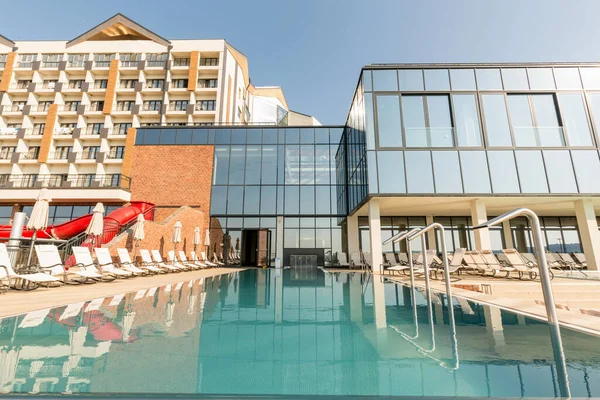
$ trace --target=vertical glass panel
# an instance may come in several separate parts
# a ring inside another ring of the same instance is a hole
[[[537,150],[524,150],[515,152],[522,193],[548,193],[548,186],[541,152]]]
[[[431,161],[430,152],[426,151],[407,151],[405,154],[405,159],[407,182],[408,193],[434,193],[434,188],[433,175]]]
[[[314,145],[301,145],[300,148],[301,159],[300,166],[300,184],[314,184]]]
[[[304,144],[313,144],[315,141],[314,128],[301,128],[300,131],[300,142]]]
[[[300,186],[300,213],[306,215],[315,215],[315,193],[314,186]]]
[[[228,184],[229,168],[229,146],[215,146],[215,156],[213,176],[213,184]]]
[[[255,214],[259,214],[260,204],[260,186],[245,186],[244,207],[244,214],[246,215]]]
[[[299,204],[299,186],[285,186],[285,214],[299,214],[300,209]]]
[[[486,127],[487,137],[488,146],[512,146],[512,142],[506,108],[504,95],[498,94],[499,95],[492,94],[494,95],[482,95],[483,110],[484,116],[484,122]]]
[[[330,192],[330,186],[315,186],[316,198],[315,208],[316,214],[330,214],[330,205],[331,201]]]
[[[562,233],[564,240],[563,242],[565,247],[565,251],[571,253],[575,252],[576,253],[582,252],[581,241],[577,230],[564,230],[563,228]]]
[[[543,157],[547,173],[550,190],[551,193],[577,193],[577,187],[576,183],[570,155],[568,150],[543,150]]]
[[[537,146],[536,136],[530,109],[528,96],[524,95],[508,95],[508,102],[515,140],[515,146]]]
[[[582,87],[581,79],[580,78],[578,68],[554,68],[554,72],[557,88],[560,90],[581,89]]]
[[[450,69],[450,76],[451,80],[452,90],[471,90],[475,91],[476,89],[475,77],[474,70],[470,69]]]
[[[287,169],[285,164],[286,152],[286,147],[281,145],[277,147],[278,151],[277,162],[278,165],[277,170],[277,183],[280,184],[284,184],[286,175],[287,175]]]
[[[401,100],[402,104],[403,123],[406,139],[406,147],[427,147],[427,136],[423,100],[423,96],[402,96]]]
[[[404,161],[403,152],[399,151],[379,151],[377,154],[379,181],[379,193],[406,193],[406,187],[404,169]]]
[[[588,99],[592,121],[596,134],[600,136],[600,93],[590,93]]]
[[[402,147],[402,136],[400,111],[399,96],[395,95],[386,96],[380,95],[376,97],[377,103],[377,117],[378,129],[379,147]]]
[[[315,138],[314,143],[325,144],[329,144],[329,128],[315,128]]]
[[[181,145],[187,145],[191,144],[192,129],[178,129],[177,132],[176,140],[176,144]]]
[[[315,184],[329,184],[330,172],[331,164],[330,160],[329,151],[330,150],[328,145],[316,145],[315,148]]]
[[[367,152],[368,185],[369,189],[369,193],[378,193],[378,188],[376,156],[376,152],[372,151]]]
[[[530,88],[533,90],[551,90],[555,89],[555,84],[553,75],[552,68],[530,68],[526,70],[528,72]]]
[[[262,142],[262,129],[258,128],[250,128],[249,130],[248,128],[246,132],[247,136],[247,143],[250,144],[261,144]]]
[[[227,214],[242,214],[243,203],[244,187],[242,186],[229,186],[228,194],[227,207]]]
[[[287,248],[299,248],[300,246],[300,233],[299,229],[289,228],[285,228],[284,231],[284,247]]]
[[[481,90],[502,90],[503,88],[502,81],[499,69],[477,69],[476,74],[478,89]]]
[[[400,87],[400,91],[424,91],[423,74],[423,70],[416,70],[402,69],[398,71]]]
[[[275,184],[277,175],[277,146],[273,145],[266,145],[262,147],[261,175],[261,182],[263,185],[268,184]]]
[[[229,144],[230,142],[230,129],[216,129],[214,130],[215,136],[215,144]]]
[[[426,96],[429,124],[428,132],[430,137],[430,141],[429,145],[432,147],[454,147],[454,137],[450,112],[449,96]]]
[[[259,218],[253,217],[255,218],[244,218],[243,221],[243,227],[246,228],[258,228],[260,225]]]
[[[252,145],[248,145],[246,148],[246,162],[245,181],[246,185],[255,184],[260,184],[261,172],[261,146]]]
[[[330,176],[331,182],[330,180],[331,185],[336,185],[337,183],[337,174],[336,155],[338,146],[332,145],[330,147]]]
[[[487,151],[493,193],[520,193],[520,191],[514,156],[512,151]]]
[[[263,214],[276,214],[276,199],[277,201],[276,186],[261,186],[261,190],[260,213]]]
[[[463,193],[460,170],[459,160],[457,151],[433,151],[432,156],[433,162],[436,193]]]
[[[573,150],[571,153],[580,193],[596,193],[600,192],[600,171],[600,159],[596,150]]]
[[[194,144],[207,144],[208,136],[208,130],[206,129],[193,129],[192,139],[191,143]]]
[[[231,146],[230,164],[229,175],[229,184],[244,184],[245,158],[245,146],[241,146]]]
[[[447,69],[424,69],[425,85],[425,89],[428,91],[445,91],[450,90],[450,85],[448,71]]]
[[[485,151],[461,151],[460,156],[464,189],[464,193],[491,193],[490,179]]]
[[[211,208],[210,210],[211,214],[226,214],[227,196],[227,186],[213,186],[211,193]]]
[[[285,170],[284,174],[285,178],[285,184],[299,184],[300,176],[300,150],[299,146],[295,145],[286,145],[285,150],[285,157],[284,166]]]
[[[397,76],[396,70],[373,70],[373,83],[374,91],[398,91],[398,87]]]
[[[596,90],[600,89],[600,68],[596,67],[581,67],[580,71],[584,89],[589,90]]]
[[[331,246],[331,241],[330,230],[328,229],[316,229],[316,242],[315,247],[318,248],[330,248]]]
[[[285,186],[278,186],[277,189],[277,214],[280,215],[284,214],[284,192]]]
[[[299,129],[295,128],[289,128],[285,129],[285,143],[288,144],[298,144],[299,142]]]
[[[339,145],[340,142],[342,137],[343,132],[344,128],[330,128],[329,131],[329,136],[330,144]]]
[[[263,131],[263,135],[262,140],[263,138],[263,144],[277,144],[278,142],[278,129],[270,128],[265,128]]]
[[[455,116],[456,119],[455,124],[457,132],[458,145],[462,147],[478,147],[482,145],[481,140],[481,135],[476,100],[474,95],[468,95],[453,95],[453,100]]]
[[[372,72],[369,70],[364,70],[362,74],[362,78],[363,88],[364,91],[372,91]]]
[[[366,133],[365,131],[367,149],[375,149],[375,138],[374,127],[373,94],[364,94],[365,114],[365,125]]]
[[[583,99],[581,94],[560,94],[559,99],[562,112],[563,122],[569,142],[569,146],[592,146],[593,144],[590,130],[584,104]]]
[[[553,95],[532,95],[531,97],[536,119],[536,130],[538,134],[538,145],[545,146],[564,146],[564,139],[562,133],[562,128],[560,127]]]
[[[234,144],[246,144],[246,129],[240,128],[235,128],[231,130],[231,143]]]
[[[509,68],[507,69],[502,69],[502,77],[504,85],[505,90],[529,90],[528,80],[525,68]]]
[[[315,246],[315,230],[314,228],[312,229],[300,229],[300,248],[314,248]]]

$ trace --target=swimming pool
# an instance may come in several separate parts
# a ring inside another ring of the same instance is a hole
[[[273,395],[358,395],[554,397],[559,395],[555,364],[547,324],[498,309],[457,298],[453,299],[456,336],[452,333],[445,296],[433,292],[429,303],[425,293],[416,291],[414,304],[410,288],[380,281],[359,273],[329,273],[311,268],[286,270],[251,270],[124,294],[3,319],[0,323],[0,393],[113,393]],[[572,395],[585,397],[600,395],[600,338],[562,329]]]

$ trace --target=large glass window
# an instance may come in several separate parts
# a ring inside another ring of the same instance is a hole
[[[449,74],[447,69],[424,69],[425,83],[425,89],[428,91],[446,91],[450,90]]]
[[[515,138],[515,145],[524,147],[545,146],[563,146],[564,142],[553,95],[547,95],[538,94],[534,95],[508,95],[508,101],[512,125]]]
[[[571,158],[568,150],[544,150],[543,153],[544,161],[547,173],[550,190],[551,193],[577,193],[577,186],[575,180],[574,172],[572,167]]]
[[[229,186],[228,190],[227,205],[227,214],[242,214],[244,194],[244,186]]]
[[[424,91],[423,74],[423,70],[415,70],[403,69],[398,71],[399,80],[400,86],[400,91]]]
[[[255,214],[259,214],[260,208],[260,186],[245,186],[244,203],[244,214],[246,215]]]
[[[504,95],[500,94],[487,94],[482,96],[484,119],[487,135],[487,144],[492,147],[497,146],[512,146],[512,142]]]
[[[366,145],[367,149],[375,149],[375,141],[373,107],[373,94],[364,94],[365,114],[365,127]]]
[[[229,179],[229,184],[235,185],[244,184],[245,158],[245,146],[231,146],[230,156]]]
[[[380,95],[377,98],[377,115],[378,129],[379,147],[402,147],[402,137],[399,96],[395,95],[386,96]]]
[[[435,182],[435,189],[436,193],[463,193],[458,155],[458,151],[434,151],[432,153]]]
[[[367,151],[367,163],[368,183],[369,193],[378,193],[378,177],[376,157],[376,151]]]
[[[315,198],[316,196],[315,205],[315,210],[316,214],[329,214],[331,210],[330,211],[331,199],[330,190],[330,186],[315,186]]]
[[[580,193],[596,193],[600,192],[600,171],[600,161],[598,153],[596,150],[573,150],[571,153]]]
[[[538,150],[522,150],[515,153],[522,193],[548,193],[548,187],[544,165],[541,152]]]
[[[404,162],[403,152],[397,151],[379,151],[377,155],[379,179],[379,193],[405,193],[406,189],[405,185]]]
[[[530,68],[527,70],[529,78],[529,83],[532,90],[551,90],[555,89],[555,84],[553,75],[552,68]]]
[[[455,123],[457,134],[458,145],[462,147],[478,147],[482,145],[480,128],[476,100],[474,95],[468,94],[453,95],[454,114],[456,119]]]
[[[560,94],[559,99],[561,107],[563,120],[570,146],[591,146],[593,145],[589,126],[582,95],[580,94]]]
[[[300,149],[298,145],[285,145],[285,159],[280,159],[280,162],[283,163],[284,169],[285,184],[299,184],[300,174]]]
[[[454,141],[452,123],[450,112],[450,108],[448,96],[426,96],[427,110],[429,125],[428,133],[430,145],[432,147],[454,147]]]
[[[285,186],[285,214],[299,214],[300,210],[299,201],[299,186]]]
[[[557,89],[562,90],[582,89],[581,80],[579,74],[578,68],[554,68],[554,73],[556,81]]]
[[[329,184],[331,165],[329,151],[330,153],[330,149],[328,145],[316,145],[315,148],[315,184]],[[336,167],[333,167],[334,172]]]
[[[373,83],[374,91],[397,91],[398,89],[397,74],[396,70],[373,70]]]
[[[519,193],[520,191],[514,156],[512,151],[487,151],[493,193]]]
[[[268,184],[275,184],[277,175],[277,146],[271,145],[266,145],[262,147],[262,160],[261,181],[263,185]]]
[[[300,145],[301,159],[300,163],[301,167],[300,184],[306,185],[307,184],[314,184],[314,145]]]
[[[434,193],[434,187],[433,176],[430,152],[426,151],[410,151],[405,152],[407,181],[408,193]]]
[[[229,166],[229,146],[215,146],[215,160],[214,165],[213,184],[228,184]]]
[[[307,215],[313,215],[315,212],[315,195],[314,186],[300,186],[300,213]]]
[[[245,181],[246,185],[260,184],[261,172],[261,146],[251,145],[246,146],[246,162]]]
[[[424,100],[424,96],[402,96],[402,108],[404,117],[403,122],[406,138],[406,147],[427,147],[428,143],[424,108],[423,104]]]
[[[596,90],[600,89],[600,68],[596,67],[581,67],[580,70],[584,88],[587,90]]]
[[[491,191],[489,174],[486,155],[486,151],[461,151],[460,156],[464,190],[465,193],[490,193]]]
[[[481,90],[502,90],[503,88],[502,81],[499,69],[477,69],[476,74],[478,89]]]
[[[474,70],[470,69],[450,69],[450,75],[452,87],[452,90],[470,90],[474,91],[477,89],[476,87]]]
[[[260,213],[263,214],[276,214],[276,201],[277,197],[276,192],[276,186],[261,186],[261,190]]]
[[[434,95],[432,96],[402,96],[403,122],[407,147],[453,147],[454,144],[452,122],[448,96],[442,95]]]
[[[369,70],[365,71],[363,71],[362,76],[362,80],[364,91],[372,91],[372,72]]]
[[[508,69],[502,69],[502,77],[504,85],[505,90],[528,90],[529,88],[527,76],[525,68],[510,68]]]

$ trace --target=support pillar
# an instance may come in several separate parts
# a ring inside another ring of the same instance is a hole
[[[504,243],[506,249],[516,248],[513,240],[511,228],[510,223],[510,221],[504,221],[502,224]]]
[[[385,300],[385,285],[382,280],[378,277],[372,277],[373,297],[373,304],[375,317],[376,329],[383,329],[387,327],[386,307]]]
[[[424,251],[428,249],[430,249],[437,250],[436,245],[436,232],[435,230],[431,230],[427,232],[426,231],[427,239],[427,249],[423,249]],[[426,225],[428,225],[434,222],[434,217],[431,215],[427,215],[426,218]]]
[[[379,273],[382,262],[383,262],[382,257],[381,225],[380,220],[380,214],[379,199],[371,199],[368,203],[368,207],[370,235],[370,242],[371,248],[370,248],[372,259],[372,271],[375,273]]]
[[[480,225],[488,220],[486,208],[482,200],[477,199],[471,201],[470,205],[471,213],[471,217],[473,226]],[[491,243],[489,235],[489,228],[484,228],[482,229],[474,230],[475,246],[475,250],[491,250]]]
[[[276,219],[276,258],[280,259],[281,265],[283,268],[283,260],[284,238],[284,216],[277,216]]]
[[[504,337],[503,326],[501,316],[501,310],[496,307],[491,307],[487,305],[484,305],[484,315],[489,348],[493,351],[500,352],[505,345],[505,341]]]
[[[362,275],[357,273],[349,274],[350,316],[351,321],[360,322],[362,321],[362,291],[363,289],[361,279]]]
[[[348,260],[351,260],[352,253],[359,253],[360,250],[359,239],[358,216],[355,213],[355,215],[347,217],[347,237],[348,245],[347,249],[348,253]]]
[[[583,249],[586,259],[588,270],[598,270],[600,267],[600,234],[598,230],[598,226],[595,213],[592,202],[587,199],[574,201],[577,222]]]

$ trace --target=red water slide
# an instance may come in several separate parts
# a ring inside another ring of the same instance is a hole
[[[145,220],[152,220],[154,216],[154,204],[146,202],[134,201],[128,206],[122,207],[113,211],[104,218],[104,235],[102,243],[107,243],[117,234],[122,225],[129,223],[135,220],[139,214],[144,214]],[[91,220],[93,214],[89,214],[74,219],[65,223],[49,226],[44,231],[38,231],[36,236],[39,238],[50,238],[66,240],[85,231]],[[10,237],[11,225],[0,225],[0,239],[5,239]],[[28,238],[32,236],[33,230],[23,229],[22,236]]]

